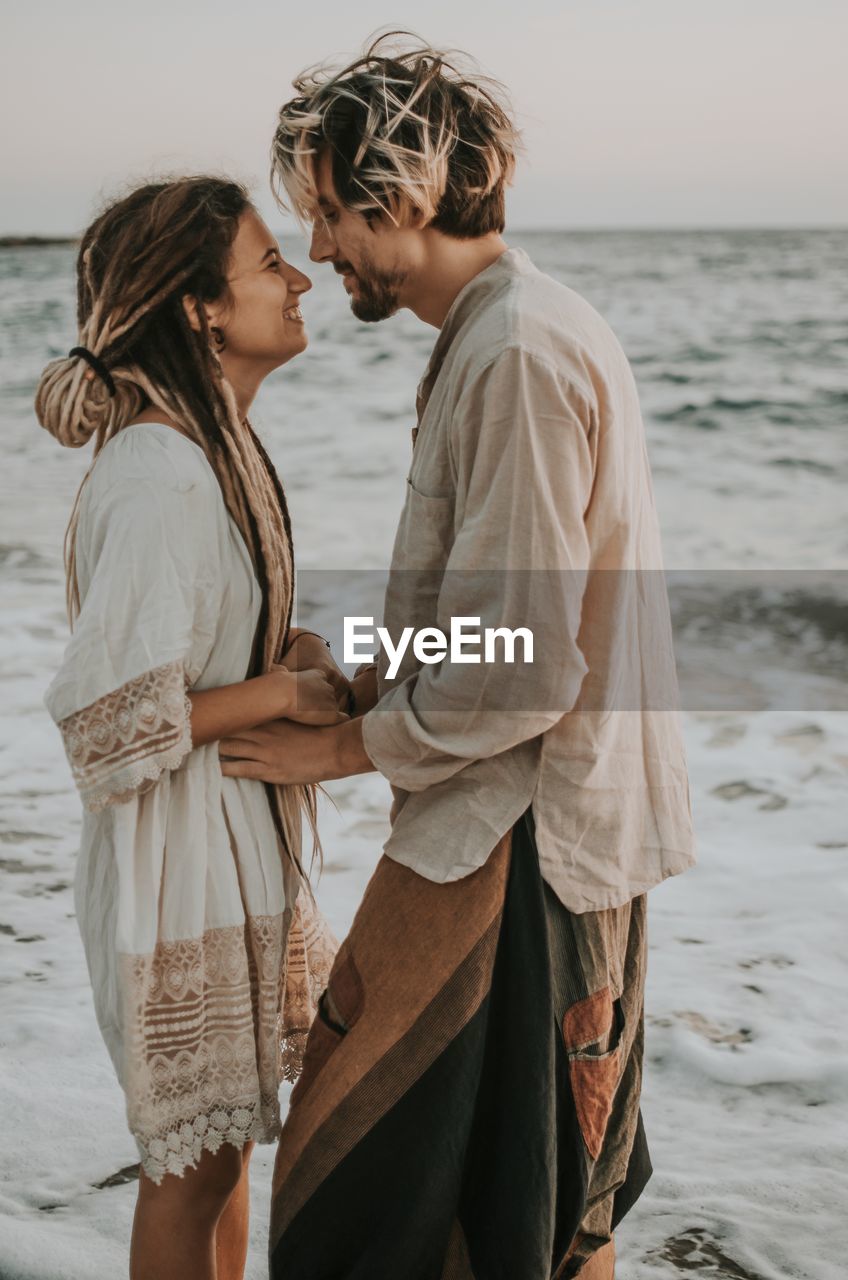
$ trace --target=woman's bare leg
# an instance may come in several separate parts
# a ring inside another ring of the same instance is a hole
[[[243,1280],[248,1248],[249,1228],[249,1159],[255,1143],[249,1142],[242,1151],[242,1174],[218,1222],[216,1233],[217,1280]]]
[[[216,1229],[230,1199],[240,1182],[243,1168],[242,1150],[226,1144],[216,1153],[204,1152],[196,1169],[188,1169],[183,1176],[166,1175],[158,1186],[141,1172],[130,1254],[130,1280],[220,1280],[216,1270]]]

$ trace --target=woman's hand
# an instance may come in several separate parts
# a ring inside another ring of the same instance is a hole
[[[312,726],[331,726],[347,720],[348,716],[339,712],[336,688],[324,672],[312,669],[295,673],[280,666],[271,671],[239,683],[208,690],[190,692],[192,746],[198,748],[278,719],[296,720]]]
[[[375,664],[365,664],[358,669],[351,683],[351,689],[354,696],[355,708],[355,715],[360,716],[365,714],[375,706],[378,700],[378,693],[377,670]]]
[[[289,671],[294,672],[312,669],[322,672],[336,690],[338,708],[345,711],[349,708],[350,681],[336,663],[326,643],[318,636],[310,632],[292,629],[292,638],[287,651],[280,665]]]
[[[280,717],[311,726],[325,726],[337,724],[348,719],[348,715],[340,711],[338,689],[326,671],[314,669],[291,671],[282,666],[277,666],[272,674],[281,682],[285,682],[286,690],[285,708],[278,713]]]

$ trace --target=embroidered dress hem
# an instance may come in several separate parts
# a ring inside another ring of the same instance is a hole
[[[156,1183],[167,1173],[182,1175],[186,1167],[196,1165],[203,1150],[217,1151],[224,1142],[242,1148],[248,1141],[273,1142],[280,1134],[279,1084],[299,1078],[305,1040],[334,960],[337,944],[306,886],[297,894],[294,909],[275,916],[248,916],[242,925],[207,930],[200,938],[158,942],[153,954],[121,956],[121,987],[126,1021],[123,1084],[127,1098],[129,1127],[140,1149],[144,1171]]]
[[[249,1140],[266,1145],[278,1140],[281,1129],[279,1104],[276,1099],[256,1099],[250,1104],[243,1103],[233,1107],[216,1107],[163,1134],[145,1138],[134,1134],[141,1158],[141,1167],[149,1179],[159,1186],[166,1174],[183,1177],[188,1169],[196,1168],[204,1151],[215,1153],[227,1143],[241,1150]]]

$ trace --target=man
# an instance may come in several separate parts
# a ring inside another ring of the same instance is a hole
[[[385,605],[384,626],[394,635],[470,617],[532,632],[534,663],[427,661],[407,651],[392,681],[385,661],[354,683],[362,714],[327,730],[280,724],[221,745],[227,773],[284,782],[320,781],[377,769],[393,784],[392,834],[332,973],[310,1040],[276,1162],[271,1245],[273,1276],[540,1280],[613,1276],[612,1232],[646,1183],[651,1170],[640,1116],[646,889],[691,865],[693,841],[683,745],[673,703],[673,665],[657,521],[635,384],[618,342],[590,306],[504,243],[504,192],[514,172],[517,136],[496,87],[425,48],[396,50],[380,41],[349,68],[299,78],[296,98],[282,108],[274,145],[274,173],[294,210],[313,224],[311,258],[335,267],[360,320],[380,321],[404,307],[441,331],[419,391],[417,436]]]

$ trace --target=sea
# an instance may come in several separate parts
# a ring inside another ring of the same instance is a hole
[[[842,702],[833,688],[810,692],[807,676],[839,678],[848,656],[848,230],[529,231],[509,237],[543,270],[585,296],[610,322],[630,359],[639,387],[669,575],[685,706],[737,699],[739,688],[719,690],[711,666],[759,669],[765,651],[779,675],[750,698],[751,706]],[[328,267],[309,263],[301,236],[283,232],[283,252],[311,276],[314,286],[303,302],[311,341],[306,353],[267,381],[252,413],[290,495],[299,569],[379,570],[387,565],[408,471],[416,389],[436,332],[407,312],[376,326],[355,321],[338,278]],[[39,428],[32,410],[33,391],[44,363],[76,343],[73,246],[0,249],[0,410],[4,447],[0,481],[0,585],[14,624],[0,652],[14,666],[25,637],[63,629],[60,551],[64,525],[91,450],[65,451]]]

